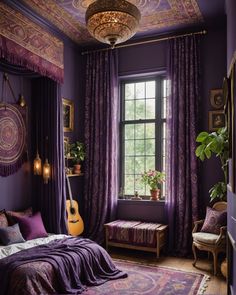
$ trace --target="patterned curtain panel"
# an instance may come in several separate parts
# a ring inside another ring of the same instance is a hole
[[[33,129],[32,129],[34,154],[36,154],[37,141],[38,139],[38,150],[43,163],[47,157],[51,166],[52,172],[48,184],[44,184],[43,181],[42,176],[33,176],[33,184],[32,199],[34,211],[40,211],[47,231],[53,233],[67,233],[66,224],[66,218],[65,203],[66,199],[65,186],[64,147],[63,149],[63,129],[61,93],[59,84],[47,78],[37,78],[32,80],[32,105]],[[46,139],[48,136],[48,142]]]
[[[199,99],[199,36],[188,36],[174,39],[169,41],[169,60],[168,77],[170,86],[168,126],[169,134],[168,138],[169,152],[168,171],[167,175],[168,179],[167,187],[168,191],[168,195],[166,203],[167,215],[169,222],[170,250],[181,256],[188,254],[191,248],[192,242],[191,234],[193,221],[198,218],[198,191],[197,160],[195,154],[197,130],[197,114]]]
[[[0,58],[4,58],[10,63],[22,66],[28,69],[50,78],[62,84],[64,75],[63,52],[64,49],[63,42],[58,39],[33,22],[27,17],[3,3],[0,3]]]
[[[118,129],[118,91],[117,82],[118,78],[117,69],[117,53],[115,49],[101,52],[93,52],[87,55],[86,74],[85,120],[85,141],[87,154],[85,165],[85,215],[85,221],[86,235],[90,238],[98,242],[103,241],[103,227],[104,223],[110,221],[114,217],[117,201],[118,190],[117,187],[117,151]]]

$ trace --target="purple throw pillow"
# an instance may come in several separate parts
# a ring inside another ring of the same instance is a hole
[[[20,231],[19,226],[20,225],[16,224],[8,227],[0,228],[0,241],[1,241],[3,245],[9,245],[11,244],[25,242]]]
[[[47,237],[48,235],[45,229],[40,212],[38,212],[33,215],[34,216],[28,217],[24,217],[16,216],[14,217],[15,219],[19,224],[20,229],[23,236],[26,240],[31,240],[36,238]]]
[[[6,211],[6,215],[8,219],[8,221],[10,225],[13,225],[18,222],[16,221],[15,217],[19,217],[23,216],[21,217],[27,216],[25,217],[31,216],[33,215],[32,208],[33,207],[30,207],[22,211]]]
[[[201,230],[201,232],[204,232],[216,234],[220,234],[220,228],[221,226],[225,226],[227,223],[227,211],[218,211],[212,208],[208,207],[207,206],[207,210],[205,220]]]

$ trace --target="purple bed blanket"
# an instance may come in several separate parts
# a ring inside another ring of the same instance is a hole
[[[109,255],[102,247],[88,239],[70,237],[68,238],[54,241],[47,244],[24,250],[9,256],[0,260],[0,294],[3,295],[9,294],[11,278],[13,272],[25,264],[39,262],[45,262],[51,265],[55,274],[57,284],[54,288],[58,294],[81,294],[86,288],[86,286],[94,286],[102,284],[109,280],[127,277],[127,274],[117,269]]]

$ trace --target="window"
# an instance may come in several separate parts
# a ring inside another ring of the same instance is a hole
[[[121,82],[121,162],[120,185],[121,189],[120,193],[120,197],[128,198],[134,195],[134,191],[138,191],[139,195],[149,198],[150,194],[149,188],[141,183],[140,179],[143,172],[150,170],[155,170],[165,171],[166,139],[166,107],[167,85],[165,78],[162,76],[157,76],[153,78],[145,78],[137,80],[125,80]],[[163,185],[162,192],[163,197],[165,194],[165,188]]]

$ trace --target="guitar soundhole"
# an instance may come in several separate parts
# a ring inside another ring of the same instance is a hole
[[[70,212],[73,216],[76,212],[75,208],[71,207],[70,208]]]

